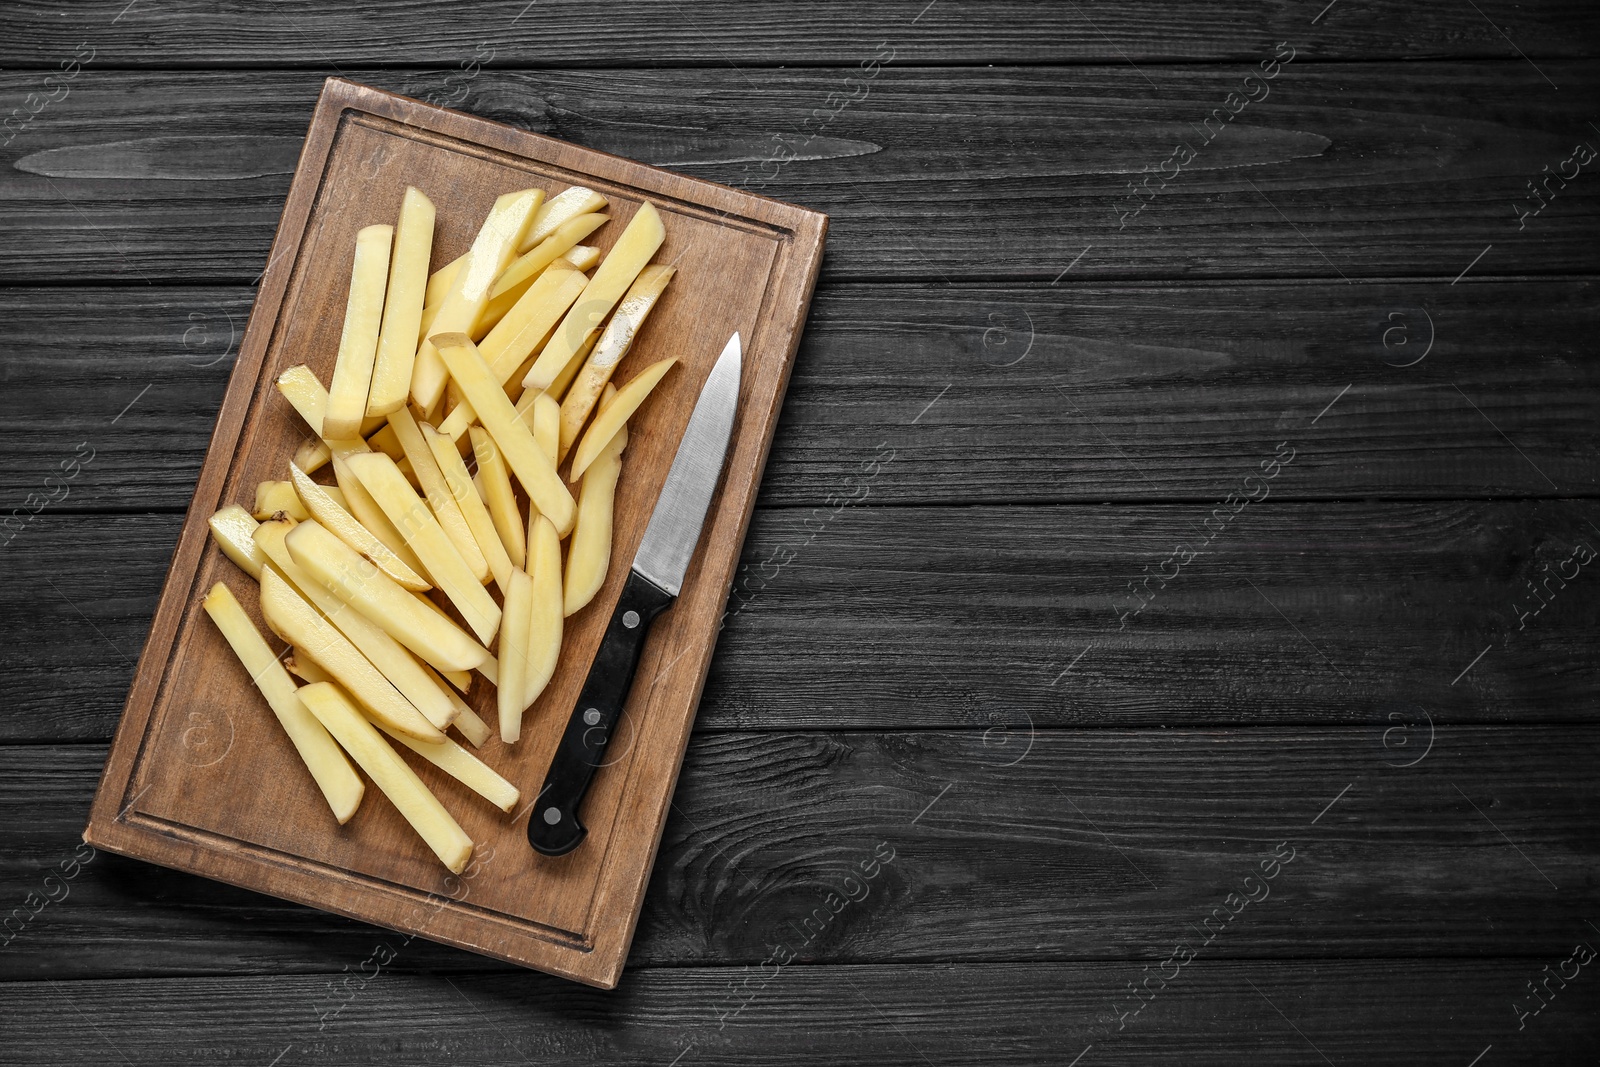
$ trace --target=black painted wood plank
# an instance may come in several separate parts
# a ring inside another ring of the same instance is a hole
[[[531,973],[449,977],[379,974],[361,986],[337,1017],[318,1016],[338,1004],[325,975],[0,985],[11,1062],[21,1065],[110,1060],[132,1064],[282,1063],[523,1065],[528,1063],[731,1065],[865,1064],[916,1067],[949,1063],[1019,1064],[1160,1062],[1225,1067],[1246,1063],[1402,1063],[1419,1067],[1462,1067],[1491,1046],[1494,1064],[1586,1063],[1600,1046],[1600,1016],[1586,1008],[1592,963],[1519,1032],[1511,1005],[1541,973],[1538,961],[1399,961],[1229,962],[1200,958],[1118,1033],[1113,1011],[1128,1010],[1127,965],[1010,963],[976,966],[697,968],[633,971],[609,994]],[[1548,966],[1568,960],[1581,931],[1548,946]]]
[[[908,0],[896,4],[697,2],[670,5],[546,2],[533,9],[514,3],[457,3],[443,19],[434,5],[418,2],[222,5],[200,0],[135,7],[108,19],[66,19],[49,3],[15,3],[9,13],[13,64],[50,67],[87,42],[97,63],[116,66],[322,68],[338,63],[431,65],[466,71],[476,65],[577,67],[853,63],[882,39],[892,42],[905,62],[985,64],[1249,59],[1284,38],[1314,42],[1318,56],[1363,59],[1449,56],[1499,58],[1593,55],[1600,27],[1593,6],[1572,0],[1522,7],[1461,5],[1419,9],[1403,0],[1379,0],[1319,14],[1314,5],[1276,0],[1206,0],[1175,7],[1169,3],[1092,0],[1062,6],[970,0]]]
[[[1007,508],[844,508],[826,511],[766,510],[757,512],[699,714],[701,730],[1025,726],[1384,724],[1391,711],[1454,722],[1593,722],[1600,679],[1592,652],[1600,633],[1589,553],[1600,552],[1600,505],[1584,502],[1280,504],[1268,498],[1223,521],[1204,505]],[[44,512],[0,552],[0,637],[8,651],[0,682],[0,738],[19,740],[107,739],[121,709],[177,533],[178,516],[69,515]],[[1179,545],[1197,554],[1180,567]]]
[[[1600,810],[1588,770],[1600,754],[1600,728],[1523,726],[1431,728],[1422,717],[1354,730],[1028,730],[1025,726],[960,732],[731,734],[700,738],[691,746],[629,966],[758,963],[781,941],[804,963],[1158,960],[1182,942],[1212,958],[1360,958],[1536,956],[1583,928],[1600,870],[1593,826]],[[366,925],[86,849],[78,840],[105,750],[100,746],[0,746],[0,899],[18,907],[0,965],[8,979],[354,970],[386,933]],[[415,942],[394,965],[404,971],[499,969],[500,965],[442,946]],[[249,758],[218,743],[205,748],[206,773],[242,773],[233,762]]]
[[[1600,145],[1590,110],[1600,69],[1586,61],[1545,61],[1539,71],[1522,61],[1488,63],[1360,64],[1289,62],[1267,83],[1243,81],[1255,65],[1060,68],[897,68],[847,86],[850,69],[483,72],[468,85],[462,108],[582,143],[805,204],[832,215],[827,273],[838,278],[1022,279],[1189,277],[1428,277],[1593,271],[1600,186],[1572,155],[1578,142]],[[122,72],[86,70],[5,147],[0,194],[12,206],[0,221],[0,282],[251,279],[260,271],[321,77],[315,72]],[[351,76],[419,96],[439,88],[438,72],[347,70]],[[1537,205],[1527,187],[1550,171],[1549,205],[1524,224],[1518,214]],[[36,73],[0,75],[0,95],[33,90]]]
[[[1285,439],[1299,451],[1291,472],[1271,488],[1275,499],[1586,496],[1600,490],[1600,361],[1591,358],[1600,312],[1593,280],[1537,280],[1512,283],[1213,284],[1070,286],[827,285],[817,295],[764,480],[764,505],[823,506],[842,495],[874,504],[1219,501]],[[0,289],[0,332],[29,339],[0,353],[0,514],[26,503],[70,459],[93,454],[57,503],[72,510],[182,508],[190,496],[253,295],[247,288],[131,288]],[[879,476],[867,478],[862,465],[893,455]]]

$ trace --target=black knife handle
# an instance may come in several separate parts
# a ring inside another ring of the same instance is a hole
[[[650,623],[676,599],[637,573],[630,572],[548,771],[528,823],[528,838],[533,848],[544,855],[561,856],[577,848],[587,832],[578,819],[578,810],[620,716],[630,690]]]

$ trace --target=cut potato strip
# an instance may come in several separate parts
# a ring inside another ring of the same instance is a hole
[[[229,505],[214,513],[208,521],[213,538],[223,553],[250,576],[259,580],[265,557],[254,541],[254,533],[258,525],[257,520],[240,505]]]
[[[498,448],[485,430],[474,425],[469,431],[478,471],[478,484],[482,491],[485,505],[493,521],[507,555],[514,567],[522,567],[525,560],[525,532],[520,517],[508,470]]]
[[[461,733],[475,747],[481,747],[492,735],[491,729],[459,695],[449,692],[455,709],[456,717],[451,725]],[[421,663],[423,669],[437,680],[442,676],[426,663]],[[458,687],[465,691],[466,686]]]
[[[452,739],[448,738],[438,743],[420,742],[378,724],[385,733],[487,800],[504,812],[509,813],[515,808],[520,796],[517,788]]]
[[[453,378],[459,383],[506,462],[543,514],[550,518],[560,533],[569,532],[575,515],[575,503],[546,454],[538,447],[529,428],[519,420],[514,407],[469,338],[464,333],[436,335],[433,339]]]
[[[300,700],[295,684],[228,587],[217,582],[204,599],[203,606],[233,650],[255,686],[262,694],[342,826],[356,812],[364,793],[364,784],[328,732]]]
[[[511,311],[490,332],[479,347],[479,352],[500,384],[506,384],[523,362],[548,335],[586,286],[588,280],[578,271],[552,268],[540,277]],[[462,401],[441,424],[440,430],[457,440],[477,416],[469,401]]]
[[[420,431],[445,482],[446,490],[453,499],[490,571],[503,594],[507,588],[512,564],[489,511],[476,491],[455,443],[450,438],[426,424],[422,424]]]
[[[500,637],[499,654],[500,670],[497,688],[497,704],[501,741],[514,744],[520,737],[522,715],[526,705],[523,701],[527,663],[526,653],[533,591],[532,580],[526,572],[519,569],[513,571],[505,599],[505,615]]]
[[[676,362],[676,358],[669,358],[647,367],[620,389],[613,401],[597,414],[577,449],[572,462],[570,476],[575,479],[582,477],[585,471],[621,427],[634,413],[665,374]]]
[[[458,875],[464,870],[472,852],[473,842],[450,814],[371,723],[360,714],[345,693],[331,683],[316,683],[299,689],[300,699],[387,797],[449,870]]]
[[[276,384],[280,392],[290,403],[305,422],[323,441],[335,456],[368,449],[363,439],[344,440],[328,438],[322,431],[328,402],[328,392],[310,368],[302,364],[288,368],[278,378]],[[384,421],[381,417],[364,420],[361,429],[362,434],[374,432]]]
[[[348,456],[346,463],[422,561],[434,583],[456,607],[480,641],[488,644],[500,624],[500,608],[484,588],[472,568],[463,560],[429,508],[400,473],[393,460],[380,452]]]
[[[491,306],[495,299],[529,282],[600,226],[609,220],[610,216],[598,213],[590,213],[575,217],[562,224],[545,239],[510,264],[496,280],[491,288]]]
[[[591,331],[572,358],[546,391],[549,395],[559,400],[564,397],[570,385],[582,368],[599,339],[601,331],[597,328]]]
[[[382,427],[365,440],[370,450],[383,452],[398,462],[405,458],[405,453],[394,428],[387,419]]]
[[[253,516],[259,520],[265,520],[280,512],[285,513],[298,520],[303,520],[309,516],[292,484],[284,481],[263,481],[257,486]]]
[[[401,409],[391,414],[391,420],[412,467],[417,474],[421,489],[434,516],[459,556],[480,583],[490,580],[491,573],[486,559],[432,451],[409,410]]]
[[[598,247],[585,245],[578,245],[562,256],[573,268],[586,273],[598,265],[602,257]]]
[[[255,535],[256,542],[278,570],[301,595],[341,632],[389,683],[435,727],[442,731],[454,718],[455,710],[446,687],[424,672],[410,652],[382,628],[324,588],[293,560],[284,543],[292,523],[275,519],[259,527]]]
[[[359,436],[366,411],[383,312],[394,227],[388,225],[369,225],[358,231],[344,322],[321,433],[325,438],[341,440]]]
[[[570,387],[562,396],[559,458],[563,460],[572,447],[615,369],[630,348],[640,328],[675,273],[672,266],[650,265],[643,270],[626,294]]]
[[[457,689],[464,692],[469,688],[471,679],[471,671],[451,671],[449,672],[441,672],[442,676],[447,680]]]
[[[374,416],[386,415],[403,406],[409,393],[418,340],[436,217],[434,204],[419,189],[408,187],[402,200],[395,236],[373,373],[365,413]]]
[[[304,441],[297,449],[292,461],[306,473],[313,473],[327,465],[331,457],[331,451],[326,443],[319,438],[311,438]]]
[[[532,408],[532,429],[535,441],[549,460],[552,466],[557,465],[559,452],[560,424],[561,412],[560,405],[556,399],[547,393],[540,393],[534,397]]]
[[[408,568],[424,580],[429,579],[426,570],[376,502],[350,470],[342,456],[333,459],[335,477],[347,500],[349,513]]]
[[[530,554],[533,558],[528,626],[525,645],[526,659],[522,673],[522,707],[530,707],[548,685],[559,659],[563,628],[563,607],[561,546],[555,530],[547,518],[540,516],[530,531]]]
[[[436,313],[453,284],[457,272],[468,256],[464,253],[456,259],[438,269],[429,276],[424,297],[424,320],[427,319],[429,309]]]
[[[432,331],[437,333],[468,332],[473,328],[487,301],[492,283],[508,264],[543,199],[542,190],[528,189],[499,197],[442,299],[432,323]],[[445,366],[432,342],[425,341],[419,346],[414,363],[411,394],[423,412],[430,412],[441,400],[447,375]]]
[[[564,586],[563,614],[569,617],[588,604],[603,586],[609,567],[612,545],[614,496],[629,431],[624,424],[584,473],[579,495],[577,520],[569,548]]]
[[[417,595],[407,591],[318,524],[313,521],[298,524],[285,539],[292,558],[317,582],[381,627],[424,660],[439,670],[459,670],[477,667],[488,655],[487,649],[477,643],[466,632]]]
[[[476,669],[490,685],[499,686],[499,667],[497,658],[489,655]]]
[[[333,681],[332,677],[316,664],[314,660],[302,650],[291,650],[291,654],[283,663],[290,673],[308,682]]]
[[[524,253],[534,248],[554,234],[563,225],[576,217],[601,211],[608,205],[606,198],[593,190],[579,186],[573,186],[551,198],[536,213],[527,233],[519,244],[518,253]]]
[[[289,580],[271,566],[263,569],[260,587],[262,615],[279,635],[295,647],[303,649],[311,659],[337,680],[374,716],[401,731],[423,739],[436,740],[444,736],[337,628],[326,619],[290,585]]]
[[[591,330],[598,328],[664,241],[665,233],[659,214],[651,203],[645,202],[640,207],[575,304],[563,320],[524,379],[524,387],[547,390],[566,367]]]
[[[330,532],[371,561],[402,586],[413,591],[426,591],[432,586],[417,573],[365,526],[354,518],[333,496],[333,491],[314,482],[291,463],[290,471],[293,484],[306,511]]]

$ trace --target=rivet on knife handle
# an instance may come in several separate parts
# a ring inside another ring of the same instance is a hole
[[[578,818],[578,810],[596,769],[604,763],[604,752],[623,710],[651,622],[676,599],[636,573],[630,573],[612,616],[578,700],[561,739],[529,821],[528,838],[534,849],[546,855],[561,856],[577,847],[587,833]]]

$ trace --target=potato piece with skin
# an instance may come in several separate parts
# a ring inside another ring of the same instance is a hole
[[[675,267],[652,265],[644,269],[624,297],[569,389],[562,397],[559,459],[564,459],[573,445],[615,369],[629,350],[639,330],[675,273]]]
[[[333,681],[332,677],[319,667],[311,657],[302,650],[291,649],[291,654],[284,662],[286,669],[293,675],[309,683],[324,681]]]
[[[535,275],[527,278],[490,299],[471,333],[475,340],[483,339],[492,332],[532,287],[536,280],[553,270],[564,270],[585,273],[565,257],[574,254],[574,250],[569,250],[566,254],[554,259]]]
[[[421,742],[394,731],[379,723],[380,730],[487,800],[504,812],[509,813],[515,808],[520,796],[517,788],[467,750],[450,738],[438,743]]]
[[[212,536],[223,553],[233,562],[253,578],[258,579],[266,558],[254,541],[254,534],[258,524],[256,519],[240,505],[230,505],[214,513],[208,521]]]
[[[609,205],[606,198],[593,190],[579,186],[573,186],[551,198],[536,213],[528,231],[518,246],[518,254],[529,251],[548,238],[567,222],[577,217],[602,211]]]
[[[367,558],[405,588],[418,592],[430,589],[431,585],[418,574],[334,499],[329,489],[314,482],[291,463],[290,470],[291,480],[306,511],[330,532]]]
[[[401,409],[391,414],[391,420],[413,469],[417,474],[421,489],[436,520],[458,555],[481,584],[489,580],[491,574],[487,562],[421,430],[408,409]]]
[[[604,584],[611,558],[615,490],[622,466],[622,454],[627,444],[628,428],[624,425],[584,473],[578,500],[578,515],[569,548],[564,586],[563,614],[569,617],[588,604]]]
[[[506,317],[490,331],[479,347],[479,353],[500,385],[507,383],[524,360],[549,333],[585,287],[587,280],[581,272],[553,268],[539,278]],[[469,401],[463,398],[440,425],[440,430],[456,440],[478,416]]]
[[[563,370],[552,383],[547,392],[553,397],[559,399],[564,397],[572,382],[580,371],[599,339],[600,331],[597,327],[589,335]]]
[[[513,570],[505,600],[505,616],[500,636],[499,655],[500,669],[497,690],[497,705],[501,741],[514,744],[520,737],[522,716],[527,704],[523,700],[527,670],[526,649],[531,618],[530,613],[533,594],[532,579],[525,571]]]
[[[595,246],[577,245],[563,257],[573,268],[586,273],[598,265],[602,257],[599,249]]]
[[[434,582],[461,614],[480,641],[488,644],[500,623],[500,608],[484,588],[470,565],[463,560],[429,508],[400,474],[393,461],[379,452],[349,457],[347,464],[423,562]]]
[[[442,731],[454,719],[455,709],[444,686],[426,674],[409,651],[384,630],[324,588],[292,559],[284,543],[292,524],[283,520],[274,520],[259,527],[255,535],[256,542],[278,571],[305,600],[338,629],[389,683],[436,728]]]
[[[514,567],[522,567],[525,560],[525,535],[507,468],[497,446],[482,427],[470,427],[470,437],[478,470],[477,482],[482,491],[484,502],[507,555]]]
[[[547,390],[567,366],[590,332],[601,324],[663,243],[666,231],[653,204],[646,202],[641,205],[572,308],[560,324],[524,379],[524,387]]]
[[[431,605],[425,606],[420,597],[405,590],[359,554],[313,521],[298,524],[284,539],[292,558],[317,582],[390,633],[397,640],[438,670],[459,670],[477,667],[488,657],[488,650]]]
[[[348,503],[347,511],[407,567],[425,581],[429,579],[426,570],[376,502],[349,469],[343,457],[334,457],[333,462],[336,479]]]
[[[324,438],[341,440],[359,436],[366,410],[382,318],[394,227],[387,225],[369,225],[358,232],[343,328],[322,429]]]
[[[602,411],[597,414],[574,454],[570,476],[575,479],[582,477],[588,466],[627,420],[631,417],[666,373],[676,362],[676,358],[668,358],[648,367],[619,389],[615,399]]]
[[[302,364],[287,368],[278,378],[276,384],[279,391],[335,456],[350,452],[368,450],[365,441],[358,438],[349,440],[330,439],[322,432],[329,397],[326,389],[310,368]],[[373,433],[386,421],[381,418],[364,419],[361,428],[361,434]]]
[[[373,715],[397,729],[423,739],[436,740],[444,736],[359,651],[353,644],[306,601],[275,568],[268,567],[263,570],[260,586],[261,611],[275,631],[296,647],[304,650],[310,658],[337,680]]]
[[[406,188],[394,234],[394,244],[371,383],[365,413],[374,416],[386,415],[402,407],[408,397],[419,333],[437,210],[427,196],[413,187]]]
[[[534,559],[534,570],[531,576],[531,591],[525,649],[526,659],[522,676],[524,708],[531,706],[548,685],[558,662],[562,639],[564,619],[560,543],[553,526],[541,515],[530,533],[530,553]]]
[[[227,586],[217,582],[203,601],[203,606],[233,650],[254,685],[262,694],[342,826],[356,812],[364,793],[364,785],[335,741],[298,697],[295,684]]]
[[[530,281],[610,219],[608,214],[590,213],[575,217],[562,224],[547,238],[512,262],[496,280],[491,289],[491,301]]]
[[[487,301],[493,281],[506,267],[543,200],[543,190],[529,189],[503,195],[497,199],[461,266],[457,270],[433,320],[432,331],[436,333],[468,332],[473,328]],[[427,413],[440,402],[447,376],[446,367],[431,341],[423,341],[416,354],[410,393],[420,409]]]
[[[405,453],[394,428],[386,418],[384,425],[365,440],[370,450],[383,452],[398,462],[405,458]]]
[[[309,517],[292,484],[284,481],[269,480],[259,483],[256,490],[253,517],[263,521],[280,512],[286,513],[299,521]]]
[[[465,869],[473,849],[473,841],[373,725],[363,718],[346,694],[331,683],[317,683],[300,689],[300,699],[395,806],[447,868],[457,875]]]
[[[518,419],[514,407],[466,334],[445,334],[433,339],[453,378],[459,383],[476,410],[482,424],[498,447],[507,464],[544,515],[550,517],[559,533],[570,531],[575,514],[575,503],[547,455],[536,444],[529,428]]]
[[[311,438],[304,441],[297,449],[292,461],[308,474],[313,473],[327,465],[331,458],[331,452],[327,444],[319,438]]]
[[[425,423],[419,429],[445,482],[446,489],[453,499],[502,594],[506,591],[512,565],[489,511],[472,485],[470,476],[454,441]]]

